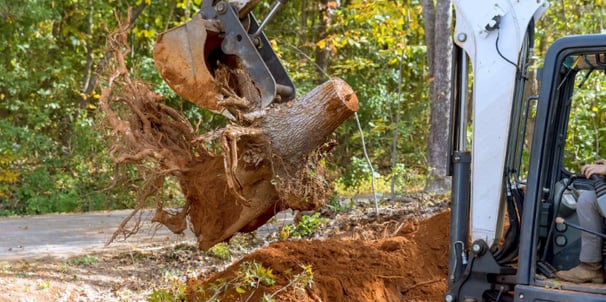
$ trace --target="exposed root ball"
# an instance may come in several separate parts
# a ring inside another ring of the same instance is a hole
[[[313,210],[323,205],[330,194],[331,188],[318,154],[319,148],[333,131],[358,108],[357,99],[349,86],[341,80],[333,79],[318,87],[308,94],[289,103],[275,104],[270,108],[259,108],[252,79],[244,70],[217,70],[215,82],[220,89],[216,96],[217,103],[232,122],[224,127],[201,135],[194,130],[191,122],[179,111],[164,104],[162,98],[143,83],[130,78],[124,59],[129,50],[126,35],[126,25],[109,39],[113,56],[106,85],[101,87],[100,107],[105,112],[113,141],[111,153],[117,167],[128,166],[135,167],[138,205],[131,217],[147,203],[153,203],[158,210],[153,220],[163,224],[176,233],[182,233],[189,219],[201,249],[206,249],[217,243],[228,239],[236,232],[251,231],[262,225],[279,211],[287,208]],[[183,207],[173,213],[164,209],[163,194],[166,177],[176,178],[185,198]],[[206,147],[206,143],[219,146],[220,154],[212,153]],[[126,233],[127,219],[117,233]],[[204,121],[194,121],[198,125]]]

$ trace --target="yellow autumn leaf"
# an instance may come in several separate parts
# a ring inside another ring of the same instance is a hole
[[[235,287],[237,288],[235,289],[237,293],[242,294],[246,293],[246,290],[243,289],[239,287]]]
[[[323,40],[318,41],[316,44],[317,47],[321,49],[324,49],[325,48],[327,44],[327,40],[325,39],[321,39]]]
[[[18,180],[19,174],[11,171],[0,171],[0,182],[11,183],[15,182]]]

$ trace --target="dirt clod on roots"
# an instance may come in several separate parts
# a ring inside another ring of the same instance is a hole
[[[152,220],[166,226],[175,233],[183,233],[189,222],[194,233],[198,238],[199,248],[205,250],[217,243],[228,239],[235,233],[255,230],[282,209],[313,210],[323,205],[331,189],[320,163],[321,152],[317,149],[287,160],[278,155],[267,134],[254,119],[243,118],[256,108],[245,108],[248,101],[228,86],[235,83],[240,86],[239,94],[249,94],[251,83],[247,73],[242,71],[218,70],[217,86],[222,87],[222,94],[217,96],[233,117],[232,123],[222,128],[200,135],[192,125],[200,125],[204,121],[189,121],[183,113],[163,103],[163,98],[143,83],[132,78],[129,74],[125,62],[126,55],[129,51],[126,35],[128,24],[124,24],[117,32],[110,36],[108,45],[113,56],[106,70],[107,78],[101,89],[100,107],[105,114],[113,143],[111,154],[116,166],[116,183],[125,183],[136,187],[138,206],[123,223],[110,242],[120,235],[127,236],[137,230],[138,221],[130,222],[140,209],[149,204],[154,204],[158,210]],[[179,209],[169,209],[164,206],[163,191],[169,178],[178,182],[186,203]],[[127,176],[132,166],[136,171],[136,176]],[[212,152],[207,145],[214,145],[220,152]]]

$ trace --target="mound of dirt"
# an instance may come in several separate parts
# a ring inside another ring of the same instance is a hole
[[[421,222],[413,221],[406,224],[393,236],[384,239],[368,241],[356,240],[338,240],[334,239],[316,240],[285,241],[273,243],[266,248],[250,254],[225,270],[203,279],[189,279],[187,285],[187,293],[189,301],[217,298],[221,301],[261,301],[263,296],[270,296],[276,301],[441,301],[447,286],[448,240],[449,232],[449,212],[443,212]],[[304,274],[304,267],[310,268],[313,273],[313,284],[307,283],[302,287],[297,276]],[[264,276],[274,280],[263,282]],[[250,271],[251,264],[258,269]],[[250,280],[259,281],[246,284]]]

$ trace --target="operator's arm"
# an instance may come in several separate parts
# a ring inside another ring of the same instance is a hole
[[[584,165],[581,170],[581,172],[586,178],[590,178],[593,174],[600,175],[606,175],[606,160],[599,160],[594,164]]]

